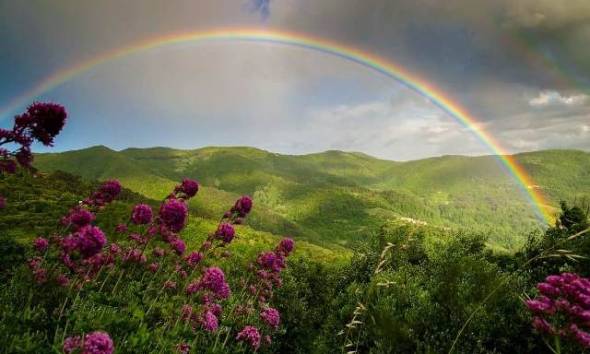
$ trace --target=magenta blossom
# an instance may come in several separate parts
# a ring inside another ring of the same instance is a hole
[[[193,268],[194,267],[202,260],[203,256],[203,254],[199,252],[193,251],[195,252],[191,252],[186,258],[186,261],[189,266],[189,267]]]
[[[83,350],[83,354],[112,354],[114,351],[114,346],[113,342],[108,333],[101,331],[96,331],[86,335],[82,346]]]
[[[223,272],[220,268],[216,267],[211,267],[206,269],[200,281],[201,287],[209,290],[218,297],[222,299],[228,298],[231,292],[229,286],[225,280],[225,276]]]
[[[186,224],[188,213],[188,209],[186,204],[182,200],[176,199],[169,199],[168,201],[162,204],[159,215],[164,225],[174,232],[178,232],[183,229]]]
[[[228,244],[232,241],[235,236],[235,230],[233,226],[231,224],[227,223],[221,223],[218,227],[215,234],[217,238],[222,239],[224,243]]]
[[[524,302],[529,310],[534,313],[532,324],[536,331],[542,334],[557,335],[565,339],[572,339],[585,348],[590,348],[590,279],[581,277],[572,273],[563,273],[559,275],[553,275],[546,277],[545,281],[536,285],[540,295],[535,298]]]
[[[191,198],[195,196],[197,193],[199,189],[199,185],[197,181],[184,178],[186,179],[183,179],[182,183],[175,188],[175,192],[178,193],[183,193],[187,198]]]
[[[237,200],[233,208],[232,207],[232,212],[238,213],[237,214],[241,217],[243,217],[250,213],[251,209],[252,209],[253,203],[251,197],[247,196],[244,196]]]
[[[46,251],[48,248],[49,244],[48,240],[42,237],[39,237],[34,240],[33,245],[36,251],[41,253]]]
[[[261,340],[261,336],[257,328],[252,326],[246,326],[237,334],[236,340],[245,342],[249,344],[254,350],[258,350],[260,346]]]
[[[63,352],[66,354],[70,354],[74,352],[80,348],[82,344],[82,341],[80,336],[72,336],[74,337],[69,337],[64,340],[63,347]]]
[[[70,223],[79,227],[82,227],[91,223],[95,218],[94,214],[85,209],[75,209],[77,210],[73,210],[69,216],[69,219]]]
[[[63,106],[51,103],[40,103],[36,102],[29,106],[26,113],[30,118],[30,128],[32,137],[36,139],[47,146],[53,145],[53,140],[63,128],[67,118],[67,114]]]
[[[90,257],[100,252],[102,248],[106,242],[106,238],[104,234],[98,227],[94,226],[87,225],[79,230],[76,235],[78,239],[78,245],[80,253],[85,257]]]
[[[185,252],[186,246],[183,240],[179,238],[173,239],[170,243],[171,246],[178,255],[181,255]]]
[[[148,224],[151,222],[152,218],[152,210],[150,206],[146,204],[139,204],[134,207],[131,218],[132,222],[137,225],[143,225]]]
[[[217,330],[218,328],[218,318],[210,311],[205,311],[202,316],[201,321],[201,325],[203,329],[209,332],[213,332]]]
[[[277,252],[279,252],[287,256],[293,251],[294,247],[294,243],[293,239],[287,237],[282,239],[277,247]]]
[[[102,200],[106,202],[110,202],[114,200],[120,193],[122,188],[120,182],[117,180],[109,180],[105,182],[104,182],[99,189],[100,196]]]
[[[274,329],[277,329],[280,323],[280,315],[279,311],[273,308],[269,307],[268,307],[261,311],[260,316],[261,320],[270,327]]]

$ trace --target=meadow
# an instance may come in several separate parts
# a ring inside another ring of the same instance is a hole
[[[405,162],[379,160],[363,154],[334,151],[302,156],[281,155],[247,147],[180,150],[164,148],[113,150],[103,147],[61,153],[33,155],[30,148],[34,140],[49,146],[67,120],[62,106],[38,103],[16,118],[13,129],[0,131],[1,158],[0,169],[0,342],[5,353],[225,353],[229,352],[312,353],[578,353],[590,348],[590,255],[588,200],[590,193],[590,153],[571,150],[538,151],[514,156],[544,189],[556,217],[549,225],[539,221],[512,181],[491,156],[475,157],[452,156]]]

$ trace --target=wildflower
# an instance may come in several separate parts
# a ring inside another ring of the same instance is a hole
[[[152,210],[150,206],[145,204],[139,204],[134,207],[131,218],[134,224],[139,225],[149,224],[151,222],[152,218]]]
[[[213,303],[215,304],[210,304],[208,307],[209,311],[211,311],[217,317],[221,315],[222,311],[222,307],[218,304]]]
[[[245,342],[249,344],[255,351],[259,349],[261,340],[261,336],[257,328],[249,325],[243,328],[237,335],[236,340]]]
[[[178,255],[182,255],[185,252],[186,246],[183,240],[179,238],[173,240],[170,244],[174,250]]]
[[[205,311],[202,316],[201,321],[201,325],[203,329],[209,332],[213,332],[217,330],[218,328],[218,318],[210,311]]]
[[[283,238],[277,247],[277,252],[279,252],[287,256],[291,253],[294,248],[294,243],[293,239],[289,238]]]
[[[47,280],[47,270],[43,268],[38,268],[33,271],[34,278],[36,282],[36,283],[41,284],[45,283]]]
[[[276,272],[280,272],[281,270],[285,268],[285,261],[283,256],[279,252],[279,254],[269,251],[270,252],[265,252],[259,255],[257,259],[257,264],[261,267],[270,271]]]
[[[100,196],[103,201],[106,202],[110,202],[112,201],[120,194],[121,190],[121,185],[119,181],[115,180],[109,180],[105,182],[104,182],[100,188],[99,189]]]
[[[108,333],[101,331],[96,331],[86,335],[82,346],[83,350],[83,354],[112,354],[114,351],[114,346],[113,342]]]
[[[202,260],[203,256],[203,254],[195,251],[191,253],[186,257],[186,261],[189,266],[189,267],[193,268]]]
[[[77,209],[72,211],[68,218],[70,223],[78,227],[82,227],[91,223],[95,218],[94,214],[85,209]]]
[[[68,277],[67,276],[63,274],[59,274],[56,279],[56,281],[59,286],[64,287],[68,286],[70,281]]]
[[[156,273],[158,271],[159,267],[159,263],[153,262],[148,266],[148,270],[153,273]]]
[[[78,241],[78,245],[80,252],[84,257],[88,257],[92,256],[100,251],[106,242],[106,238],[104,234],[98,227],[88,225],[79,230],[77,234]]]
[[[544,281],[536,285],[540,295],[533,299],[526,301],[525,304],[534,315],[532,325],[536,331],[542,334],[557,335],[565,339],[573,339],[585,348],[590,347],[590,298],[590,279],[584,278],[572,273],[563,273],[559,275],[549,275]]]
[[[215,233],[216,237],[223,240],[223,242],[227,244],[231,242],[235,236],[235,231],[232,225],[228,223],[221,223],[218,227]]]
[[[183,179],[182,183],[175,188],[175,192],[178,193],[183,193],[187,198],[191,198],[195,196],[197,193],[199,189],[199,185],[197,181],[184,178],[186,179]]]
[[[165,250],[161,248],[157,247],[156,246],[153,250],[153,255],[156,257],[163,257],[165,254]]]
[[[67,114],[63,106],[51,103],[40,103],[36,102],[29,106],[25,115],[28,115],[29,119],[29,128],[31,131],[31,136],[47,146],[51,146],[56,135],[58,135],[64,126],[67,118]]]
[[[170,199],[161,206],[159,215],[164,225],[174,232],[178,232],[184,228],[186,221],[188,213],[188,209],[186,205],[182,200],[174,199]]]
[[[48,240],[42,237],[39,237],[35,239],[33,245],[36,251],[40,252],[41,253],[46,251],[49,245],[49,244]]]
[[[280,323],[280,315],[279,311],[273,308],[269,307],[268,307],[261,311],[260,316],[261,320],[270,327],[274,329],[277,329]]]
[[[63,350],[65,354],[70,354],[72,353],[81,347],[82,343],[81,338],[80,336],[72,336],[74,337],[69,337],[64,340],[63,346]]]
[[[211,267],[206,269],[200,281],[201,287],[209,290],[213,292],[217,297],[224,299],[230,296],[230,290],[229,286],[225,281],[225,277],[223,272],[220,268],[216,267]]]
[[[244,217],[245,216],[250,212],[253,205],[252,198],[248,196],[244,196],[239,199],[236,202],[233,208],[232,207],[232,212],[233,212],[237,213],[240,217]]]
[[[200,283],[198,282],[192,282],[187,285],[186,290],[187,295],[191,295],[199,291],[200,289]]]
[[[109,247],[109,251],[111,254],[115,254],[115,255],[120,253],[121,249],[119,245],[115,243],[111,243]]]

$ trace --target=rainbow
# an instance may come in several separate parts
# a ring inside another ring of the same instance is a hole
[[[108,52],[63,70],[57,72],[43,80],[30,90],[17,97],[0,110],[0,118],[10,115],[44,93],[96,66],[131,54],[169,45],[193,42],[220,41],[224,40],[273,43],[303,48],[335,56],[364,66],[395,80],[424,97],[441,109],[463,126],[472,131],[484,145],[490,149],[509,173],[515,178],[517,184],[534,208],[539,220],[550,223],[553,218],[550,207],[524,168],[511,156],[500,145],[491,135],[479,127],[477,120],[464,109],[432,84],[393,62],[362,50],[323,39],[302,34],[273,30],[265,30],[245,28],[223,29],[170,34],[142,41],[123,48]]]

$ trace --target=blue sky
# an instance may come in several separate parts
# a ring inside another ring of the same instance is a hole
[[[27,2],[0,0],[0,107],[56,71],[108,51],[155,36],[192,30],[244,26],[300,32],[347,44],[393,60],[441,88],[468,109],[507,150],[513,152],[553,148],[590,149],[590,90],[582,84],[590,79],[589,48],[582,43],[590,37],[590,6],[588,1],[505,0],[478,2],[463,0],[436,1],[338,0],[276,0],[259,2],[267,11],[240,1],[116,1],[84,2],[69,0]],[[306,153],[332,149],[359,151],[385,158],[403,160],[446,154],[489,154],[472,134],[426,100],[392,80],[359,65],[305,49],[258,43],[223,42],[170,46],[129,56],[95,67],[39,97],[64,104],[70,113],[69,123],[56,142],[55,150],[61,151],[100,144],[115,148],[158,146],[193,148],[211,145],[248,145],[284,153]],[[553,72],[543,64],[549,59],[567,65],[570,78]],[[523,35],[534,39],[525,51],[514,42]],[[8,126],[10,119],[2,116],[0,126]]]

